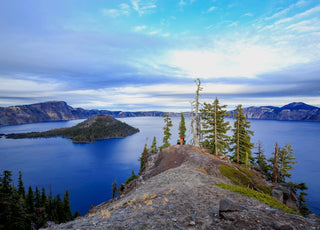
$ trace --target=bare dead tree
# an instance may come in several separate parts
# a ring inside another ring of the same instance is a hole
[[[195,101],[191,102],[191,129],[193,137],[193,144],[198,147],[200,147],[201,132],[201,128],[199,110],[199,105],[200,105],[199,101],[200,91],[202,91],[201,84],[201,82],[199,78],[198,77],[195,81],[195,82],[197,86]]]

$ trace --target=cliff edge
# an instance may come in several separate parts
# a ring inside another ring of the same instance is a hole
[[[268,188],[268,184],[258,173],[232,164],[225,159],[213,156],[198,148],[189,145],[177,146],[167,148],[156,154],[149,155],[146,166],[138,178],[123,186],[118,198],[109,201],[92,208],[88,214],[73,221],[64,224],[53,226],[52,229],[178,229],[182,230],[187,229],[319,229],[320,221],[316,218],[305,218],[297,214],[289,213],[279,209],[272,208],[268,205],[257,200],[220,187],[221,184],[233,185],[234,183],[223,174],[221,168],[232,168],[241,174],[251,177],[251,188]]]

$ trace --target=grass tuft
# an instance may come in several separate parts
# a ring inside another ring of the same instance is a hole
[[[259,201],[263,202],[271,207],[276,209],[280,209],[288,213],[297,213],[292,209],[288,208],[286,205],[279,201],[275,198],[267,194],[256,191],[252,189],[247,188],[240,186],[231,185],[220,183],[214,183],[214,185],[221,187],[221,188],[231,190],[229,191],[240,193],[240,194],[248,197],[257,199]]]

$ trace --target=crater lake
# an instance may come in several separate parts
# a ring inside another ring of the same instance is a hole
[[[108,139],[86,144],[73,143],[68,139],[60,137],[27,139],[12,139],[0,138],[0,169],[2,174],[4,170],[12,171],[15,184],[17,184],[18,172],[22,171],[25,188],[38,186],[40,188],[45,187],[48,193],[50,186],[54,194],[63,194],[65,189],[69,189],[71,207],[73,212],[77,210],[85,215],[92,205],[97,205],[110,199],[112,195],[112,183],[116,180],[118,185],[125,181],[131,174],[132,169],[137,175],[140,165],[138,160],[146,142],[150,148],[153,137],[156,136],[159,147],[162,143],[164,121],[162,117],[136,117],[118,119],[140,129],[139,133],[120,139]],[[270,159],[276,141],[281,148],[288,142],[292,145],[296,159],[298,163],[293,168],[291,182],[305,182],[309,188],[307,204],[314,213],[320,214],[320,136],[320,122],[281,121],[263,120],[251,120],[251,130],[255,131],[251,141],[257,146],[258,140],[262,141],[266,156]],[[84,120],[73,120],[71,121],[48,122],[1,127],[0,132],[5,134],[47,130],[62,127],[70,127]],[[171,144],[175,144],[178,138],[178,126],[181,118],[173,117]],[[186,118],[187,134],[187,143],[191,140],[190,127],[190,118]],[[232,124],[232,119],[227,119]]]

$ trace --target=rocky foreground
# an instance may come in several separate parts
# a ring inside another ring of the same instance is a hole
[[[88,214],[68,223],[53,226],[52,229],[176,229],[184,230],[189,229],[285,229],[320,229],[320,221],[317,217],[305,218],[297,214],[290,214],[281,210],[275,209],[259,201],[219,187],[215,183],[233,184],[229,179],[222,175],[219,169],[220,165],[233,166],[230,162],[215,157],[193,146],[172,146],[159,153],[149,156],[146,167],[138,178],[123,187],[121,195],[117,198],[101,204],[91,209]],[[254,183],[267,183],[260,178]]]

